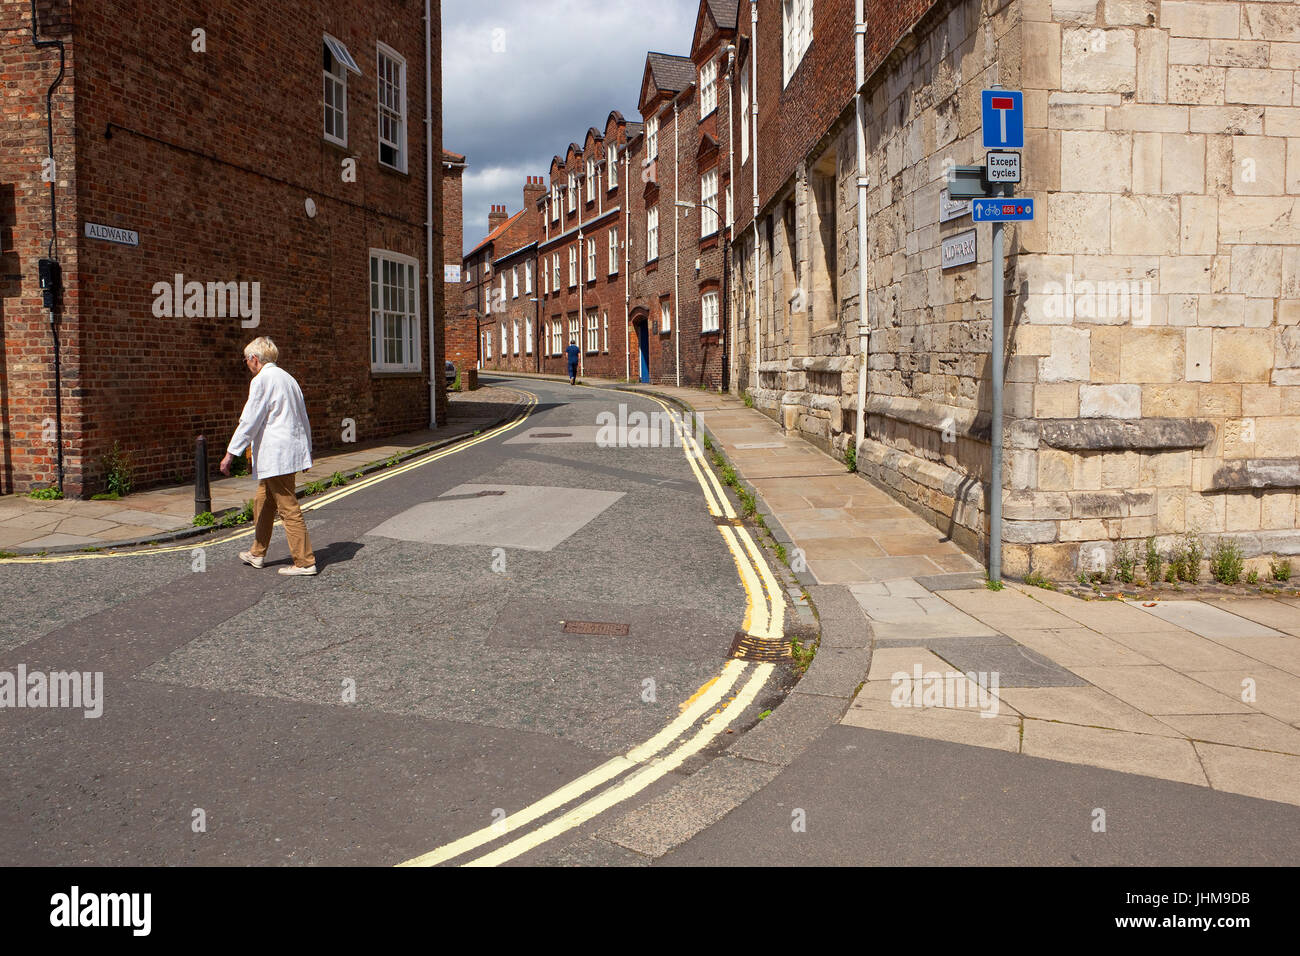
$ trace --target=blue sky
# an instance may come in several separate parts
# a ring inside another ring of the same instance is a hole
[[[466,249],[484,237],[489,205],[502,202],[512,214],[521,208],[523,183],[526,175],[547,175],[551,158],[582,137],[589,126],[601,127],[611,109],[618,109],[630,120],[638,120],[637,101],[646,52],[651,50],[688,55],[699,0],[442,0],[443,39],[444,147],[468,156],[464,180],[464,241]]]

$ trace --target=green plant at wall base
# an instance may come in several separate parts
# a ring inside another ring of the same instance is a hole
[[[29,498],[40,500],[61,500],[64,494],[56,487],[51,486],[46,488],[35,489],[28,493]]]
[[[105,492],[92,495],[90,500],[97,501],[102,501],[107,500],[111,501],[120,500],[121,496],[119,493],[113,492]]]
[[[1148,536],[1145,542],[1145,565],[1148,582],[1152,584],[1159,582],[1162,576],[1163,560],[1156,546],[1154,536]]]
[[[1270,574],[1274,581],[1287,581],[1291,578],[1292,567],[1290,559],[1284,559],[1275,554],[1270,562]]]
[[[855,472],[857,463],[856,459],[857,453],[855,445],[850,443],[846,445],[844,457],[848,472]]]
[[[779,560],[783,563],[788,565],[787,553],[784,545],[777,541],[774,545],[774,550]]]
[[[1205,555],[1204,545],[1200,537],[1192,532],[1187,532],[1184,537],[1185,557],[1180,580],[1193,584],[1198,583],[1200,574],[1200,564]]]
[[[722,467],[722,479],[724,483],[729,486],[734,486],[737,482],[736,474],[733,467],[728,464]]]
[[[1247,583],[1251,585],[1257,585],[1259,582],[1259,572],[1253,569],[1247,573]]]
[[[1126,542],[1121,541],[1115,547],[1114,556],[1115,574],[1122,583],[1130,584],[1134,582],[1137,559],[1137,555]]]
[[[1039,572],[1031,572],[1023,579],[1025,584],[1036,587],[1049,590],[1056,590],[1055,586],[1052,582]]]
[[[211,511],[206,511],[194,516],[192,524],[196,527],[208,527],[213,525],[215,521],[215,516]]]
[[[233,459],[231,467],[231,477],[246,477],[251,473],[251,469],[247,452],[245,452]]]
[[[991,591],[999,591],[1003,590],[1005,586],[1003,581],[999,580],[985,579],[985,588]]]
[[[747,408],[754,408],[754,400],[752,395],[747,391],[744,394],[744,403]]]
[[[1215,542],[1210,554],[1210,570],[1214,579],[1225,585],[1237,584],[1241,577],[1244,564],[1242,550],[1239,546],[1231,542],[1226,542],[1221,539]]]
[[[703,446],[706,451],[713,452],[713,445],[711,440],[708,435],[703,435]]]
[[[128,495],[132,486],[132,461],[128,453],[122,450],[119,442],[115,441],[109,453],[105,456],[104,461],[106,488],[108,492],[124,496]]]

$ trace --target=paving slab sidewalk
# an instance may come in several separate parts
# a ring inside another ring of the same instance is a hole
[[[1090,601],[1013,582],[997,592],[982,587],[983,566],[922,518],[815,446],[783,432],[776,422],[732,396],[668,386],[644,387],[698,411],[710,436],[791,539],[813,582],[847,586],[871,623],[873,651],[865,683],[842,719],[844,725],[944,740],[1171,780],[1300,806],[1300,601],[1284,597],[1146,602]]]
[[[117,501],[68,500],[44,501],[16,495],[0,496],[0,550],[18,552],[120,546],[161,537],[192,527],[194,512],[193,484],[144,490]],[[472,434],[504,418],[522,397],[516,392],[504,387],[484,387],[474,391],[449,394],[448,423],[435,429],[424,429],[373,441],[357,443],[346,450],[318,457],[312,469],[299,475],[299,489],[313,481],[328,479],[336,472],[349,476],[376,462],[409,455],[418,449]],[[227,478],[215,470],[225,447],[219,441],[209,449],[213,473],[210,485],[213,513],[241,507],[255,495],[257,481],[253,477]]]

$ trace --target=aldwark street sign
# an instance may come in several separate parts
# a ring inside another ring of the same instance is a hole
[[[89,222],[85,222],[85,237],[131,246],[139,246],[139,232]]]
[[[942,256],[942,268],[949,268],[976,262],[976,230],[971,229],[943,239],[941,244]]]

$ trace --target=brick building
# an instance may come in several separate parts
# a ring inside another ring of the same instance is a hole
[[[39,2],[37,25],[28,2],[0,0],[0,71],[7,80],[0,148],[0,247],[4,268],[0,297],[5,359],[0,369],[0,488],[17,492],[58,481],[61,460],[65,494],[84,495],[103,490],[104,457],[116,442],[133,459],[136,485],[191,480],[194,438],[203,433],[218,451],[233,430],[249,384],[239,362],[243,345],[255,335],[270,335],[282,348],[283,366],[302,382],[317,451],[340,444],[348,419],[362,440],[426,426],[445,401],[437,323],[444,283],[430,279],[442,246],[441,193],[430,157],[441,153],[439,3],[433,3],[428,37],[421,3],[345,0],[329,6],[298,0],[262,7],[224,2],[204,14],[174,3],[97,0]],[[38,259],[49,256],[61,263],[63,290],[56,305],[58,356],[38,285]],[[47,163],[45,96],[63,56],[65,71],[52,96],[53,163]],[[426,105],[426,48],[434,96]]]
[[[989,486],[998,480],[1004,502],[1002,566],[1009,573],[1064,577],[1113,565],[1119,545],[1133,549],[1149,536],[1168,554],[1186,532],[1239,545],[1257,569],[1271,553],[1300,554],[1300,456],[1300,233],[1294,226],[1300,24],[1294,4],[1133,0],[1077,3],[1043,0],[866,0],[861,102],[854,73],[856,12],[849,0],[756,0],[740,17],[741,74],[748,90],[737,110],[740,209],[733,260],[737,384],[786,427],[838,453],[856,447],[856,466],[973,552],[987,557]],[[972,223],[969,207],[942,201],[948,166],[982,164],[979,92],[996,84],[1024,91],[1026,136],[1021,194],[1035,198],[1036,219],[1007,228],[1003,473],[991,475],[991,227]],[[974,262],[945,262],[944,245],[974,236]],[[867,244],[866,315],[860,310],[859,239]],[[865,160],[861,187],[856,153],[860,108]],[[868,219],[865,238],[857,227],[863,190]]]
[[[530,214],[547,189],[541,177],[528,176],[523,189],[523,208],[512,216],[505,205],[492,204],[488,217],[486,237],[464,256],[462,297],[464,313],[474,330],[478,369],[500,368],[501,348],[498,340],[493,337],[513,302],[515,319],[522,317],[522,308],[508,283],[513,276],[498,272],[496,260],[536,244],[538,222],[535,214]],[[516,261],[510,261],[507,273],[520,264]]]
[[[442,166],[443,174],[442,186],[444,238],[444,359],[452,361],[458,370],[477,367],[477,341],[473,318],[466,314],[463,302],[463,173],[467,165],[466,157],[444,149]]]

